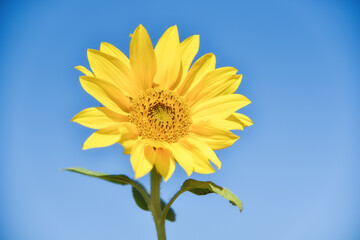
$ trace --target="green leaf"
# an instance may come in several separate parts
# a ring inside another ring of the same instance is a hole
[[[143,209],[141,210],[149,211],[149,208],[144,198],[141,194],[136,188],[132,187],[132,193],[135,201],[139,208]]]
[[[148,193],[144,187],[140,183],[136,181],[131,179],[125,175],[113,175],[102,173],[96,172],[89,170],[81,168],[67,168],[63,170],[79,173],[88,176],[94,177],[111,182],[116,184],[125,185],[132,185],[132,193],[135,201],[139,208],[146,211],[149,211],[148,203],[150,203],[150,198]],[[169,209],[169,210],[166,216],[166,219],[172,222],[176,221],[175,220],[175,213],[173,209]],[[161,208],[163,209],[166,204],[161,198]]]
[[[146,211],[150,211],[150,210],[145,200],[138,190],[136,188],[132,188],[133,197],[134,197],[136,203],[141,209]],[[174,210],[171,208],[170,208],[166,216],[166,220],[168,220],[175,223],[176,217]],[[162,199],[160,199],[160,204],[162,211],[166,205],[165,201]]]
[[[215,193],[223,197],[228,200],[232,204],[238,207],[241,212],[242,210],[242,203],[239,198],[235,195],[229,190],[225,188],[219,186],[212,182],[208,181],[205,182],[192,179],[187,179],[183,184],[180,191],[183,192],[188,191],[194,194],[199,195],[205,195],[211,193]]]
[[[148,194],[146,190],[140,183],[136,181],[131,179],[125,175],[113,175],[96,172],[81,168],[67,168],[63,170],[65,170],[78,173],[89,176],[94,177],[108,181],[116,184],[125,185],[131,185],[133,189],[137,189],[135,195],[133,190],[133,194],[134,198],[138,206],[142,209],[147,208],[148,210],[148,204],[150,203],[150,199]]]
[[[68,168],[64,169],[64,170],[78,173],[89,176],[99,178],[104,180],[109,181],[113,183],[124,185],[132,184],[134,181],[129,178],[125,175],[112,175],[96,172],[89,170],[81,168]]]

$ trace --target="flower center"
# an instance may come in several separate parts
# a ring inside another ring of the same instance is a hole
[[[129,115],[130,122],[136,125],[140,136],[144,139],[172,143],[177,142],[182,137],[186,135],[191,124],[191,120],[189,114],[189,110],[187,106],[180,97],[174,92],[167,90],[163,90],[156,88],[152,88],[143,92],[136,98],[131,100],[130,114]]]

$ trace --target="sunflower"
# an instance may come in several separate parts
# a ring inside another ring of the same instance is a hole
[[[214,54],[210,53],[203,55],[191,66],[193,60],[199,49],[199,35],[194,35],[180,42],[177,27],[173,26],[166,30],[154,49],[150,38],[145,28],[140,24],[131,35],[129,58],[113,45],[103,42],[100,47],[100,51],[89,49],[87,54],[91,71],[82,66],[74,67],[86,75],[80,77],[80,82],[84,90],[101,103],[105,107],[94,107],[86,109],[74,116],[73,121],[90,128],[97,129],[83,144],[83,149],[104,147],[119,143],[123,146],[125,154],[131,154],[130,159],[136,178],[144,176],[155,166],[156,170],[166,181],[172,176],[177,162],[189,176],[194,172],[205,174],[216,172],[210,162],[220,169],[221,163],[214,151],[231,146],[239,137],[229,130],[241,130],[245,127],[252,125],[252,121],[246,116],[235,111],[251,103],[246,97],[235,93],[242,79],[242,74],[237,75],[237,70],[232,67],[215,68],[216,60]]]

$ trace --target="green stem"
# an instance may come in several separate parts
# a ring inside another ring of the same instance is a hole
[[[165,222],[167,214],[170,208],[173,203],[177,198],[179,196],[184,192],[181,188],[171,199],[164,208],[162,213],[161,220],[163,222]]]
[[[161,212],[160,197],[160,184],[162,179],[161,175],[157,172],[156,168],[154,167],[151,172],[151,209],[153,216],[157,232],[158,240],[166,240],[165,227],[165,221],[162,221],[161,215],[162,211]]]

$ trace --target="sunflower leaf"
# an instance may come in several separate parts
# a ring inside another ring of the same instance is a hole
[[[238,207],[241,212],[242,210],[242,203],[239,198],[235,195],[229,190],[225,188],[219,186],[212,182],[208,181],[199,181],[192,179],[187,179],[183,184],[180,191],[183,192],[188,191],[194,194],[199,195],[205,195],[211,193],[215,193],[223,197],[228,200],[233,205]]]
[[[132,191],[133,197],[138,207],[146,211],[150,211],[148,204],[150,204],[150,198],[148,193],[144,187],[140,183],[136,181],[131,179],[125,175],[113,175],[102,173],[96,172],[89,170],[81,168],[67,168],[63,170],[74,172],[85,175],[98,178],[104,180],[117,184],[124,185],[132,185]],[[166,219],[172,222],[176,221],[175,220],[175,213],[173,209],[169,209],[166,216]],[[161,198],[161,207],[162,209],[167,205]]]
[[[151,211],[150,210],[145,200],[141,194],[137,189],[133,187],[132,190],[133,196],[137,205],[143,210],[147,211]],[[176,217],[174,210],[171,208],[170,208],[166,216],[166,220],[168,220],[175,223]],[[165,201],[162,199],[160,201],[162,211],[166,205]]]
[[[149,211],[149,209],[148,205],[145,200],[143,196],[141,194],[136,188],[132,187],[132,191],[133,197],[138,207],[145,211]]]
[[[169,202],[163,209],[162,218],[163,221],[166,215],[166,219],[168,215],[168,213],[171,209],[170,207],[179,196],[183,193],[187,191],[197,195],[205,195],[211,193],[215,193],[223,197],[228,200],[233,205],[238,207],[241,213],[243,206],[242,208],[242,203],[239,198],[235,195],[229,190],[225,188],[219,186],[212,182],[208,181],[205,182],[192,179],[187,179],[183,184],[180,190],[171,198]]]
[[[68,168],[64,169],[64,170],[78,173],[89,176],[94,177],[108,181],[114,183],[123,185],[127,185],[129,184],[131,185],[135,183],[135,184],[140,186],[141,184],[131,179],[125,175],[112,175],[103,173],[95,172],[90,170],[74,167],[76,168]]]
[[[149,210],[148,204],[150,204],[150,199],[148,194],[146,190],[140,183],[136,181],[131,179],[125,175],[113,175],[102,173],[96,172],[89,170],[81,168],[68,168],[64,169],[64,170],[78,173],[89,176],[94,177],[111,182],[116,184],[125,185],[131,185],[133,190],[133,196],[136,203],[141,209],[145,210]]]

